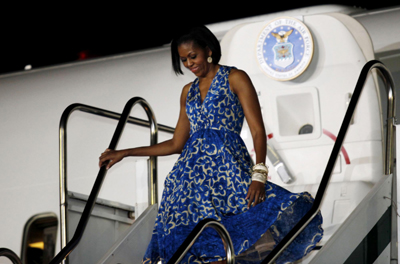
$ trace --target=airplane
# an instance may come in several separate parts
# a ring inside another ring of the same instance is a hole
[[[387,146],[388,138],[394,139],[397,132],[395,93],[400,82],[400,5],[372,11],[339,5],[321,5],[206,25],[221,41],[222,53],[221,64],[234,66],[248,73],[257,91],[268,136],[268,165],[271,171],[269,180],[293,192],[307,191],[316,197],[328,164],[333,165],[319,207],[324,219],[324,234],[319,250],[314,250],[298,263],[375,263],[397,263],[398,222],[396,164],[396,140]],[[146,145],[171,139],[179,111],[179,99],[182,87],[194,79],[189,71],[177,77],[171,67],[169,44],[161,47],[0,75],[1,166],[0,187],[1,237],[0,264],[11,253],[26,263],[49,263],[71,240],[84,211],[98,172],[98,157],[108,146],[127,102],[136,101],[116,147],[122,148]],[[107,173],[80,244],[69,254],[66,263],[140,263],[152,229],[165,177],[177,159],[177,155],[153,159],[146,157],[126,159]],[[331,161],[330,156],[339,137],[340,129],[355,92],[356,85],[365,68],[371,62],[382,64],[394,81],[393,93],[386,90],[390,81],[381,78],[382,73],[376,69],[365,75],[366,81],[354,113],[349,120],[349,127],[343,144]],[[245,122],[241,135],[250,152],[254,155],[249,129]],[[158,124],[158,133],[155,137],[152,123]]]

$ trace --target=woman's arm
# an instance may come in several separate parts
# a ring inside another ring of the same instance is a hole
[[[183,89],[181,94],[180,103],[180,112],[177,124],[174,133],[173,138],[169,140],[150,146],[134,148],[119,150],[112,150],[108,149],[104,152],[103,152],[99,158],[99,165],[100,167],[107,164],[107,169],[111,168],[114,164],[122,160],[123,158],[131,156],[162,156],[180,153],[189,137],[190,125],[188,118],[186,114],[186,99],[190,84],[187,84]]]
[[[229,79],[232,91],[237,95],[241,104],[248,124],[252,135],[256,157],[256,164],[261,163],[265,164],[266,156],[266,134],[262,117],[259,101],[254,87],[249,77],[244,71],[232,69]],[[265,191],[264,184],[254,180],[250,185],[246,199],[249,199],[248,208],[254,201],[254,205],[257,205],[261,199],[265,197]]]

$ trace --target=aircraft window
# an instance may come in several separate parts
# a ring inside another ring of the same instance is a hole
[[[57,227],[58,223],[57,216],[53,213],[44,213],[33,216],[29,219],[25,225],[22,245],[21,256],[23,263],[28,264],[46,264],[50,262],[54,256],[55,250],[57,231]]]

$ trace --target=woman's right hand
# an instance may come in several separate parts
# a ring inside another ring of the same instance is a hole
[[[101,167],[104,165],[106,165],[106,169],[108,169],[112,167],[113,165],[122,160],[125,156],[125,152],[122,150],[117,151],[108,149],[106,149],[101,155],[99,158],[99,167]]]

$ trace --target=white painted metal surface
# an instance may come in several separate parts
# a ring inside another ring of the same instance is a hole
[[[373,54],[372,43],[364,43],[362,48],[342,20],[340,15],[323,14],[303,16],[303,21],[313,33],[315,47],[313,60],[305,73],[293,81],[281,82],[271,79],[260,70],[255,53],[255,44],[261,31],[268,21],[240,25],[228,33],[222,41],[222,46],[225,51],[222,62],[246,70],[260,94],[260,101],[263,111],[264,122],[267,128],[267,133],[273,136],[268,142],[277,150],[296,180],[288,184],[282,182],[275,172],[270,175],[272,181],[295,192],[308,191],[315,195],[334,142],[332,136],[337,134],[346,110],[346,97],[354,88],[360,72],[365,63],[374,57],[365,58],[365,54]],[[328,239],[330,235],[351,212],[382,176],[382,150],[381,119],[378,100],[374,81],[370,78],[362,94],[354,119],[354,123],[350,128],[345,139],[344,150],[338,160],[327,196],[323,202],[322,211],[324,218],[324,227],[327,231],[323,240]],[[299,128],[310,123],[314,128],[311,134],[298,134]],[[369,40],[368,33],[364,29],[357,34]],[[252,149],[252,142],[249,137],[244,139]],[[353,18],[347,18],[351,23],[360,25]],[[344,154],[348,155],[348,160]]]
[[[127,231],[121,237],[110,249],[97,263],[99,264],[116,263],[140,263],[149,243],[150,243],[153,227],[157,214],[157,203],[147,208],[143,213]]]
[[[392,186],[392,175],[387,176],[382,176],[380,180],[358,206],[344,222],[331,238],[330,240],[326,242],[322,248],[310,263],[325,263],[329,264],[340,263],[344,263],[370,231],[385,212],[391,205],[391,200],[384,197],[390,197]],[[385,256],[379,258],[389,260],[390,252],[384,251]],[[383,263],[391,263],[389,262],[380,262]]]

